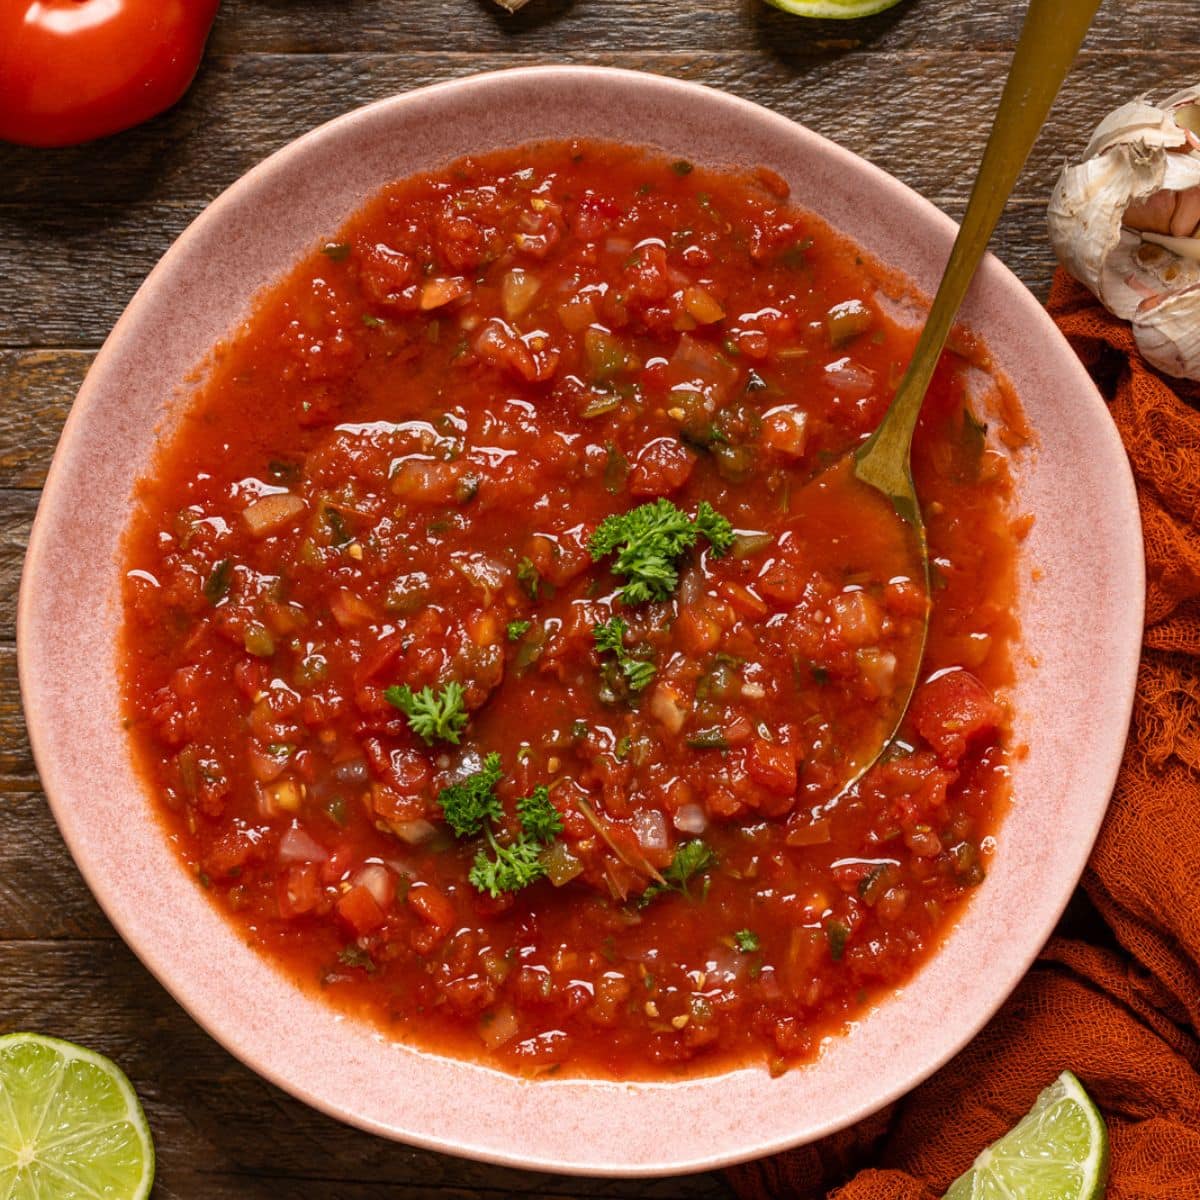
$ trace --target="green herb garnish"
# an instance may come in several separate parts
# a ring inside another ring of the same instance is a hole
[[[540,860],[542,845],[535,840],[519,837],[508,846],[498,843],[489,825],[484,832],[494,856],[490,857],[483,847],[478,851],[468,877],[479,892],[486,892],[495,898],[506,892],[519,891],[545,875],[545,869]]]
[[[640,896],[638,904],[643,907],[658,895],[666,891],[675,891],[690,899],[690,884],[695,876],[702,874],[716,864],[716,856],[709,846],[699,838],[686,841],[677,848],[671,864],[662,873],[663,883],[651,883]]]
[[[695,518],[691,518],[668,500],[661,498],[624,513],[610,515],[597,528],[588,544],[592,559],[597,561],[609,554],[617,555],[611,569],[628,580],[621,590],[621,599],[630,606],[669,599],[678,583],[677,559],[695,544],[701,534],[709,541],[714,557],[721,557],[732,545],[734,535],[730,523],[703,500],[699,505]]]
[[[523,832],[528,836],[546,845],[562,832],[563,827],[560,815],[550,802],[548,789],[544,786],[537,786],[531,795],[518,800],[516,808]]]
[[[693,164],[683,159],[674,161],[671,165],[672,170],[681,177],[689,175],[694,169]]]
[[[539,597],[541,577],[539,572],[529,557],[523,557],[518,564],[516,572],[516,577],[519,583],[530,599],[536,601]]]
[[[416,694],[406,685],[388,687],[383,694],[387,702],[405,713],[408,718],[410,728],[430,746],[437,739],[457,745],[462,731],[467,723],[468,715],[465,708],[463,686],[452,680],[436,693],[428,685]]]
[[[624,636],[627,631],[626,621],[619,617],[613,617],[608,622],[594,626],[593,634],[597,651],[601,654],[610,653],[614,655],[618,667],[631,691],[636,692],[644,690],[652,680],[657,670],[653,663],[634,657],[627,652],[624,645]]]
[[[493,789],[503,776],[499,754],[491,753],[485,759],[482,768],[457,783],[442,789],[437,798],[447,822],[458,837],[470,837],[479,835],[486,823],[503,818],[503,811]]]
[[[505,892],[518,892],[547,873],[540,854],[563,830],[563,821],[551,802],[549,788],[535,787],[532,794],[517,801],[517,819],[521,824],[520,833],[505,845],[496,838],[496,825],[504,820],[504,811],[496,794],[496,786],[504,775],[498,754],[489,754],[481,769],[456,784],[442,788],[437,798],[448,824],[461,839],[484,835],[488,845],[480,847],[468,876],[476,889],[496,897]]]
[[[714,726],[699,730],[687,737],[686,743],[690,748],[727,750],[729,745],[722,727]]]
[[[448,823],[458,837],[484,836],[487,845],[478,848],[468,879],[480,891],[498,898],[502,893],[520,890],[547,874],[541,859],[542,853],[563,828],[560,815],[550,802],[548,789],[543,786],[536,787],[532,794],[517,801],[516,810],[520,828],[517,836],[506,844],[497,840],[495,827],[504,820],[504,811],[494,789],[503,776],[498,753],[490,753],[480,770],[439,792],[438,801]]]
[[[850,933],[849,926],[839,918],[830,918],[824,924],[824,930],[829,945],[831,956],[834,961],[840,961],[844,953],[844,949]]]
[[[532,622],[528,620],[515,620],[508,623],[507,628],[507,641],[512,642],[519,641],[527,631],[531,628]]]
[[[350,245],[346,243],[326,243],[321,250],[322,254],[334,261],[343,261],[347,259],[350,253]]]
[[[738,949],[743,953],[752,953],[759,950],[761,944],[758,935],[750,929],[742,929],[734,933],[734,939]]]
[[[232,561],[225,558],[216,564],[203,585],[203,591],[206,598],[214,605],[225,596],[229,589],[232,577]]]
[[[376,970],[376,965],[372,957],[364,950],[355,943],[350,943],[338,952],[337,958],[339,963],[349,967],[362,969],[371,974]]]

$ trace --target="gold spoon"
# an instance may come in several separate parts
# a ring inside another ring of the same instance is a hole
[[[850,762],[853,776],[837,794],[842,795],[874,765],[895,739],[918,682],[929,623],[929,556],[924,523],[911,472],[911,444],[921,407],[951,327],[1012,190],[1100,4],[1100,0],[1031,0],[983,159],[949,260],[910,364],[879,427],[853,455],[853,476],[885,496],[911,529],[925,581],[927,601],[914,668],[886,736],[870,757]]]

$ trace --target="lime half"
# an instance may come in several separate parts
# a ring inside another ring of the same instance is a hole
[[[1103,1119],[1077,1078],[1066,1070],[1039,1096],[1028,1114],[1006,1135],[980,1153],[971,1169],[952,1184],[944,1200],[1078,1200],[1099,1200],[1104,1195],[1109,1163],[1108,1135]]]
[[[31,1033],[16,1033],[0,1038],[0,1200],[63,1200],[81,1198],[101,1200],[141,1200],[149,1195],[154,1176],[154,1151],[148,1125],[134,1089],[119,1068],[107,1058],[71,1043]]]
[[[894,6],[900,0],[767,0],[774,6],[784,11],[804,17],[815,18],[852,19],[873,15]]]

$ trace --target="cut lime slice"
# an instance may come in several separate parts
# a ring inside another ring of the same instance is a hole
[[[154,1151],[149,1129],[140,1103],[128,1079],[114,1063],[97,1053],[61,1040],[30,1033],[17,1033],[0,1037],[0,1196],[5,1200],[71,1200],[82,1197],[110,1200],[141,1200],[149,1195],[154,1176]]]
[[[1104,1195],[1109,1163],[1108,1135],[1103,1119],[1077,1078],[1066,1070],[1038,1097],[1029,1113],[1007,1134],[980,1154],[971,1169],[952,1184],[944,1200],[1078,1200],[1099,1200]]]
[[[804,17],[815,18],[852,19],[873,15],[894,6],[900,0],[767,0],[774,6],[784,11]]]

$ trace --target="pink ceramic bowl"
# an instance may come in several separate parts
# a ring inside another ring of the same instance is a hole
[[[119,932],[182,1005],[223,1045],[277,1085],[336,1117],[383,1135],[430,1148],[522,1167],[593,1174],[644,1175],[711,1168],[811,1141],[859,1120],[922,1081],[972,1038],[1014,987],[1053,928],[1083,868],[1110,794],[1128,725],[1142,623],[1143,575],[1140,529],[1130,471],[1105,407],[1082,368],[1031,294],[995,259],[985,262],[964,312],[1024,401],[1038,444],[1016,462],[1020,506],[1036,516],[1022,563],[1017,735],[1030,749],[1013,774],[1014,799],[987,879],[941,950],[911,983],[826,1047],[817,1062],[773,1080],[761,1066],[682,1082],[629,1084],[571,1079],[529,1082],[399,1045],[301,992],[241,941],[180,866],[152,812],[122,733],[115,668],[119,551],[133,479],[147,469],[159,424],[210,346],[233,328],[254,296],[385,182],[467,153],[541,138],[583,135],[653,145],[707,164],[767,164],[791,182],[794,197],[931,293],[950,245],[955,226],[920,197],[867,163],[770,111],[704,88],[650,75],[586,68],[534,68],[463,79],[374,104],[311,132],[249,173],[209,207],[165,255],[118,322],[82,388],[60,442],[32,536],[19,603],[21,684],[34,752],[57,820],[82,873]]]

